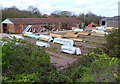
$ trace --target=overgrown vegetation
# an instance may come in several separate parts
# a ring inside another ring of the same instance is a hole
[[[85,55],[80,57],[79,62],[78,60],[75,64],[71,65],[66,69],[59,71],[51,64],[49,55],[46,53],[44,49],[39,47],[26,44],[27,45],[15,45],[14,43],[10,43],[2,47],[2,64],[3,72],[2,74],[3,82],[31,82],[29,83],[38,82],[42,82],[42,83],[46,82],[50,82],[52,83],[57,82],[70,83],[68,82],[76,83],[85,82],[89,83],[98,82],[113,82],[120,83],[119,65],[120,61],[119,56],[119,48],[117,51],[116,48],[120,47],[119,46],[119,42],[118,41],[120,38],[118,32],[119,34],[118,30],[117,32],[112,31],[110,35],[106,36],[107,42],[106,50],[104,47],[100,48],[98,48],[90,53],[86,54]],[[108,49],[112,49],[109,52],[108,54]],[[112,34],[112,38],[110,37]]]
[[[104,45],[104,48],[107,54],[112,57],[116,57],[120,58],[120,30],[115,30],[111,32],[110,33],[107,37],[106,35],[106,39],[107,43],[108,44]]]

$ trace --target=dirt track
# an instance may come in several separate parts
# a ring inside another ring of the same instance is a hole
[[[71,64],[77,60],[77,59],[70,57],[65,56],[58,54],[47,51],[46,52],[52,55],[54,55],[54,56],[50,56],[51,60],[52,63],[56,63],[54,64],[56,67],[60,67],[57,69],[61,69],[65,68],[70,64]],[[57,57],[54,57],[55,55]]]

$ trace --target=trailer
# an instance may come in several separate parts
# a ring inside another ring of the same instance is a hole
[[[57,43],[62,44],[73,46],[75,44],[73,40],[60,38],[54,38],[53,43]]]
[[[93,36],[100,36],[105,37],[103,36],[108,35],[108,32],[94,32],[90,34]]]
[[[104,31],[102,30],[93,30],[90,32],[93,32],[98,33],[96,32],[104,33]]]
[[[72,30],[79,29],[81,28],[78,27],[72,27]]]
[[[33,32],[27,32],[23,33],[23,37],[24,36],[28,37],[26,36],[33,34]]]
[[[44,47],[50,47],[50,44],[40,41],[37,41],[36,44],[37,46]]]
[[[72,31],[77,32],[85,32],[87,30],[83,29],[75,29]]]
[[[78,55],[82,54],[80,48],[75,47],[67,45],[62,45],[61,47],[61,51],[66,53]]]
[[[15,39],[19,39],[24,40],[24,37],[22,36],[16,35],[12,35],[7,37],[12,40]]]
[[[38,35],[33,34],[29,34],[31,35],[28,35],[28,37],[36,39],[38,39]]]
[[[0,42],[2,45],[2,47],[7,44],[8,44],[8,42],[2,41],[0,41]]]
[[[50,42],[53,40],[52,36],[44,35],[40,35],[37,37],[41,40],[47,41]]]
[[[106,31],[106,26],[99,26],[101,27],[96,27],[97,30]]]
[[[87,40],[81,39],[70,38],[70,40],[72,40],[80,42],[87,42]]]
[[[8,42],[4,41],[0,41],[1,45],[2,43],[2,48],[5,44],[6,45],[10,42],[14,43],[15,45],[19,45],[20,43],[19,42],[11,41]]]

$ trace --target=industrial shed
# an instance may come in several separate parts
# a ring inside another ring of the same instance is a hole
[[[52,29],[57,30],[61,30],[62,28],[62,24],[65,24],[65,26],[70,28],[75,27],[79,27],[83,22],[74,17],[69,17],[71,18],[9,18],[4,20],[1,24],[0,32],[5,32],[18,33],[22,33],[28,25],[32,25],[32,26],[34,30],[34,31],[38,31],[38,32],[42,29],[48,26],[49,25],[53,26],[52,27]]]
[[[110,27],[119,28],[120,20],[120,16],[116,16],[114,17],[104,18],[100,20],[100,25],[107,25],[105,26]]]

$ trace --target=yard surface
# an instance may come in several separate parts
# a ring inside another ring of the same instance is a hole
[[[45,48],[46,51],[49,55],[50,53],[51,62],[57,67],[59,68],[57,69],[62,69],[67,67],[68,65],[73,63],[84,54],[91,52],[89,51],[91,50],[98,47],[99,46],[104,43],[105,43],[105,41],[104,37],[97,36],[93,36],[89,35],[90,36],[85,36],[79,35],[79,37],[77,38],[82,39],[88,40],[88,42],[75,42],[76,46],[75,44],[75,47],[79,47],[81,49],[82,53],[83,54],[76,56],[78,55],[72,55],[64,53],[61,52],[61,45],[59,44],[57,44],[50,42],[49,43],[51,47],[47,48]],[[32,38],[25,37],[25,39],[29,45],[30,44],[35,45],[35,44],[37,40]],[[0,37],[1,35],[0,39],[3,38],[5,38],[11,35],[11,34],[0,33]],[[56,33],[61,34],[66,33],[71,31],[55,31],[57,32],[53,32]],[[48,34],[48,32],[42,32],[44,33],[40,33],[41,34]],[[39,33],[38,33],[35,34],[39,35]],[[22,34],[17,34],[20,35],[22,36]],[[47,41],[46,43],[48,43]]]

